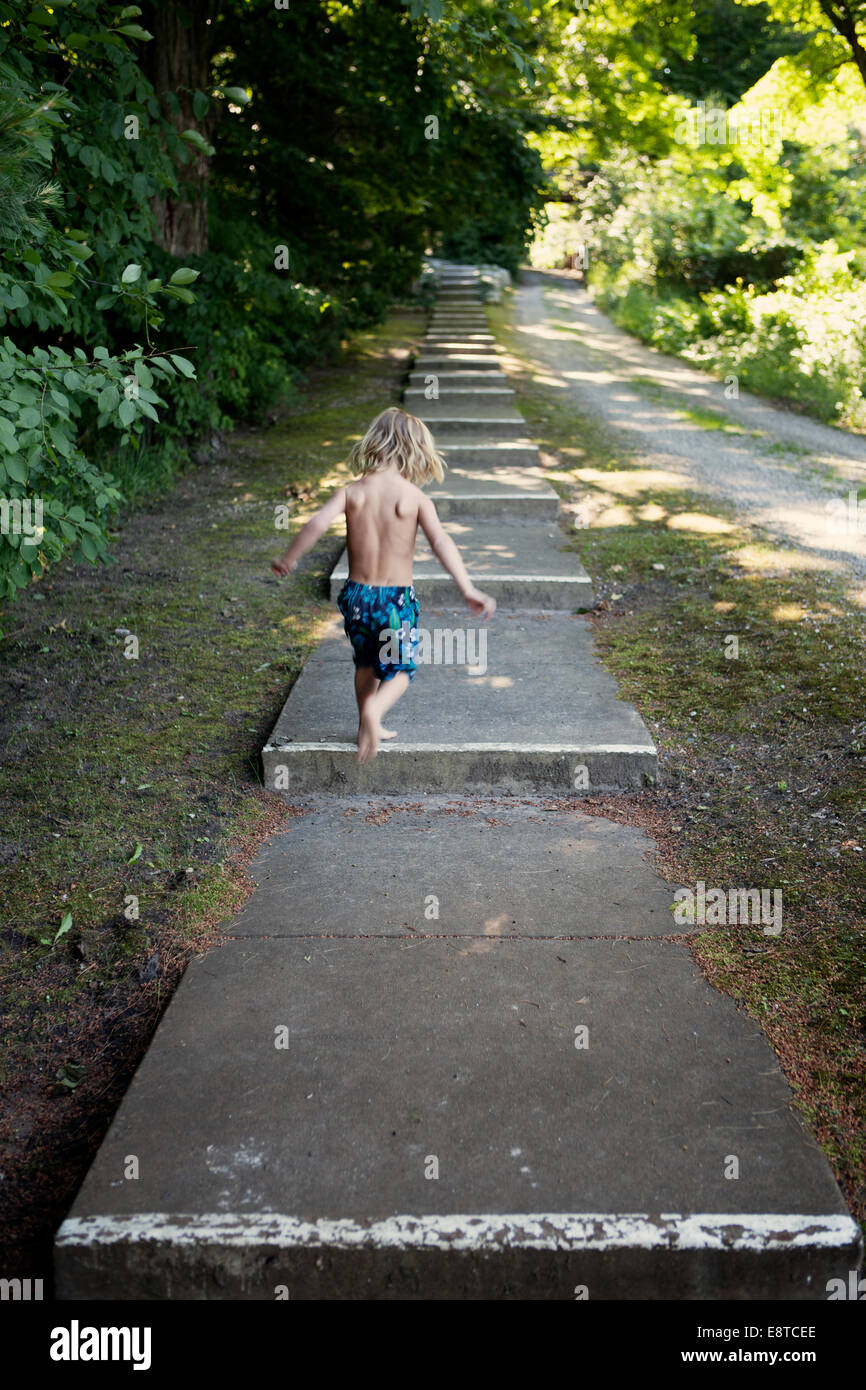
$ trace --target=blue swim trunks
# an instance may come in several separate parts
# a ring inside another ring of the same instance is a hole
[[[400,672],[406,672],[412,682],[416,669],[414,658],[418,647],[417,625],[420,614],[420,606],[413,586],[369,586],[347,579],[337,598],[337,604],[344,618],[344,629],[352,644],[355,667],[372,667],[380,679],[389,680]]]

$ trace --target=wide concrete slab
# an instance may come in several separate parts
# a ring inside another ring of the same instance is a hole
[[[460,409],[467,406],[471,406],[480,413],[486,413],[489,405],[512,404],[516,393],[513,389],[496,385],[487,386],[476,383],[461,387],[444,384],[439,382],[436,395],[431,396],[426,388],[406,388],[403,393],[403,399],[409,409],[417,414],[432,407],[437,407],[444,410],[451,405]]]
[[[560,614],[508,614],[498,611],[486,627],[476,627],[467,613],[424,604],[418,629],[428,632],[428,660],[420,661],[413,686],[388,715],[389,726],[397,731],[397,740],[382,744],[375,762],[359,766],[356,761],[357,715],[354,702],[351,650],[338,617],[306,663],[285,704],[262,755],[266,787],[289,800],[312,792],[381,793],[417,791],[505,795],[532,791],[568,795],[612,789],[639,788],[658,777],[657,753],[645,725],[633,707],[618,699],[616,684],[595,657],[586,619]]]
[[[571,611],[576,607],[591,607],[593,602],[591,582],[573,550],[565,549],[566,536],[558,524],[500,519],[493,526],[486,518],[449,518],[444,527],[457,545],[472,580],[506,607]],[[418,535],[413,569],[414,583],[422,602],[461,603],[460,593],[452,579],[435,558],[423,533]],[[334,601],[349,573],[348,554],[344,551],[330,577],[330,594]]]
[[[396,798],[319,798],[296,807],[303,812],[261,849],[248,869],[257,889],[226,929],[234,936],[312,936],[425,935],[488,938],[642,935],[656,937],[685,933],[672,917],[674,886],[659,878],[645,858],[655,847],[640,829],[581,813],[578,809],[499,797],[492,801],[426,795],[422,802]],[[405,864],[418,865],[414,882],[406,882]]]
[[[494,385],[503,386],[507,384],[507,377],[502,371],[493,369],[459,371],[447,370],[434,373],[442,387],[465,387]],[[407,381],[412,389],[427,386],[429,376],[434,374],[418,370],[410,373]]]
[[[474,347],[486,352],[491,351],[495,341],[492,334],[483,332],[468,332],[459,336],[452,334],[439,334],[427,333],[421,340],[421,352],[450,350],[467,351]]]
[[[558,515],[559,501],[558,496],[538,471],[504,467],[493,467],[482,473],[478,469],[449,466],[443,483],[430,485],[424,490],[433,498],[441,519],[467,520],[494,517],[516,519],[553,520]]]
[[[190,965],[55,1243],[59,1299],[263,1299],[287,1285],[290,1298],[564,1298],[584,1284],[591,1299],[826,1298],[826,1281],[858,1267],[859,1237],[824,1158],[791,1111],[791,1094],[761,1029],[707,985],[685,947],[659,941],[371,940],[234,940]],[[130,1153],[139,1158],[139,1180],[123,1180]],[[726,1180],[732,1155],[740,1177]]]
[[[499,372],[499,358],[486,354],[460,353],[416,357],[414,364],[414,374],[425,376],[431,374],[444,374],[452,371],[461,372],[467,369],[471,371]]]
[[[538,469],[540,455],[539,446],[527,438],[516,442],[507,440],[488,441],[474,440],[462,436],[457,438],[444,438],[438,442],[438,446],[449,468],[458,467],[490,473],[499,467]]]
[[[443,404],[442,410],[449,410],[447,415],[436,410],[436,402],[425,402],[424,410],[419,412],[418,418],[426,422],[437,440],[444,443],[449,439],[459,439],[469,442],[488,443],[496,440],[509,441],[526,441],[527,429],[525,421],[519,417],[498,416],[491,414],[496,407],[474,407],[476,416],[457,414],[455,406]]]

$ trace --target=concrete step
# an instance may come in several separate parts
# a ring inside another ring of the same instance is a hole
[[[490,407],[485,407],[483,415],[479,412],[474,416],[456,414],[455,407],[449,405],[449,415],[441,414],[434,409],[436,402],[425,402],[425,407],[418,417],[425,421],[439,443],[443,444],[457,436],[468,442],[474,441],[483,442],[497,440],[521,442],[526,440],[526,426],[524,421],[494,416]]]
[[[262,754],[266,787],[288,797],[328,791],[355,793],[439,792],[504,795],[528,792],[562,795],[643,788],[648,778],[658,779],[657,754],[647,730],[634,708],[617,699],[615,683],[594,657],[586,619],[562,613],[516,614],[498,610],[489,624],[479,626],[466,609],[423,602],[419,630],[428,634],[413,686],[387,718],[398,739],[381,745],[377,759],[362,766],[355,761],[357,717],[354,701],[351,650],[338,616],[303,668]]]
[[[430,388],[421,388],[407,387],[402,394],[408,409],[417,414],[426,404],[443,406],[452,405],[456,406],[469,405],[478,408],[480,413],[485,412],[488,405],[512,403],[516,392],[511,388],[500,386],[487,386],[473,385],[466,387],[459,387],[439,384],[436,395],[429,395]]]
[[[403,929],[424,893],[449,895],[446,877],[402,872],[394,905],[376,904],[402,937],[234,938],[189,966],[55,1242],[55,1271],[59,1300],[258,1300],[271,1302],[283,1286],[292,1300],[573,1299],[578,1286],[593,1300],[825,1299],[827,1281],[858,1268],[861,1242],[822,1154],[791,1112],[791,1092],[759,1027],[708,986],[685,946],[665,941],[502,939],[504,912],[489,912],[490,929],[468,939],[453,933],[441,914],[433,937]],[[336,858],[350,884],[358,862],[392,868],[389,850],[349,837],[322,845],[323,863]],[[726,1154],[739,1157],[739,1181],[725,1181]],[[139,1160],[139,1180],[123,1181],[129,1153]],[[508,865],[508,881],[521,879],[520,858]],[[581,1026],[589,1046],[574,1045]],[[274,1046],[281,1027],[288,1046]]]
[[[483,473],[476,469],[449,466],[443,484],[431,484],[426,490],[433,500],[442,519],[466,520],[498,517],[523,520],[556,520],[559,508],[558,496],[537,470],[501,467],[492,467]]]
[[[473,318],[460,321],[452,318],[431,321],[427,327],[427,333],[445,337],[461,335],[466,332],[477,333],[490,333],[490,327],[486,320]]]
[[[498,393],[485,401],[482,408],[477,407],[469,400],[462,396],[452,401],[431,399],[427,404],[428,409],[420,414],[420,418],[426,418],[428,414],[439,421],[454,420],[458,426],[464,422],[470,422],[474,425],[482,421],[489,424],[495,438],[496,427],[504,423],[519,425],[525,430],[526,422],[517,408],[511,402],[514,396],[504,397]],[[469,396],[476,395],[474,391]]]
[[[507,386],[509,380],[503,371],[491,369],[462,371],[442,370],[437,372],[413,371],[408,374],[407,382],[410,388],[423,388],[431,377],[438,382],[440,388],[470,388],[474,386]]]
[[[472,348],[464,350],[432,354],[422,349],[421,354],[415,357],[414,368],[417,372],[443,372],[467,368],[473,371],[499,370],[500,358],[493,352]]]
[[[536,609],[571,612],[577,607],[593,607],[591,581],[573,551],[564,548],[567,537],[557,523],[499,520],[493,527],[485,518],[450,520],[445,527],[457,545],[473,582],[496,599],[503,608]],[[413,580],[422,602],[449,604],[462,601],[453,581],[432,554],[423,533],[418,536]],[[330,577],[330,595],[335,600],[349,572],[345,550]]]
[[[439,441],[438,448],[449,467],[458,466],[481,472],[485,472],[497,466],[520,467],[538,467],[540,455],[538,446],[529,440],[516,442],[507,440],[480,442],[462,436],[458,439],[448,438]]]
[[[359,921],[364,921],[364,935],[407,937],[412,932],[469,938],[490,935],[507,939],[621,935],[624,916],[633,924],[634,933],[654,938],[689,934],[691,926],[678,926],[672,916],[675,886],[662,880],[649,865],[654,843],[640,829],[581,813],[578,803],[540,808],[519,798],[503,798],[495,804],[475,798],[461,807],[461,834],[454,836],[454,803],[446,795],[428,794],[421,803],[384,797],[373,814],[368,797],[331,796],[317,797],[259,852],[251,873],[257,889],[231,925],[232,936],[339,938],[357,935]],[[425,917],[425,894],[408,892],[402,865],[423,862],[425,884],[441,884],[435,928]],[[542,872],[514,872],[514,847],[518,842],[523,862],[544,865]],[[391,865],[381,863],[382,826],[386,823]],[[351,892],[347,891],[347,866],[351,866]],[[299,901],[307,907],[302,917],[298,912]]]
[[[473,348],[489,353],[494,349],[495,339],[491,333],[472,332],[472,333],[427,334],[421,340],[421,350],[426,352],[451,351],[463,352]]]

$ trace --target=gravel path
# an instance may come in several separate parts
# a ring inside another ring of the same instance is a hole
[[[514,323],[522,353],[552,381],[564,388],[581,411],[614,431],[635,464],[672,475],[671,482],[726,499],[746,521],[760,525],[776,538],[809,553],[826,568],[866,578],[866,499],[855,509],[847,495],[866,481],[866,439],[819,423],[740,391],[739,399],[725,399],[725,383],[649,348],[617,328],[600,312],[580,283],[555,273],[525,272],[516,290]],[[712,410],[727,417],[732,430],[704,427],[683,416],[683,409]]]

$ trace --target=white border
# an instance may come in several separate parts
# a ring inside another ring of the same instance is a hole
[[[98,1215],[65,1219],[54,1242],[59,1248],[100,1246],[143,1241],[190,1246],[212,1243],[234,1246],[264,1244],[303,1248],[437,1249],[447,1251],[522,1249],[596,1251],[621,1249],[664,1250],[774,1251],[841,1248],[859,1244],[860,1231],[850,1215],[750,1214],[591,1214],[550,1213],[487,1215],[400,1215],[366,1223],[349,1218],[309,1222],[278,1212],[259,1213]]]

